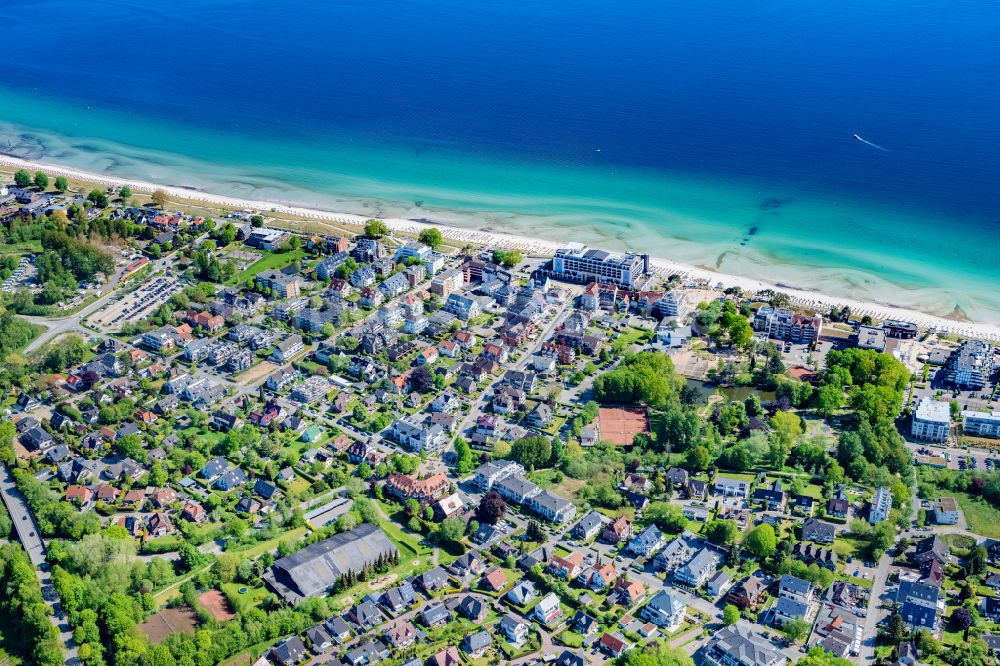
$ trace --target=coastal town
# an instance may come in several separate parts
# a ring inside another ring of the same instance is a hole
[[[10,663],[403,666],[527,665],[712,666],[996,664],[1000,648],[1000,400],[996,348],[990,340],[837,307],[822,309],[777,289],[750,290],[655,267],[648,255],[566,243],[547,254],[454,238],[430,222],[401,233],[379,219],[307,229],[261,210],[233,209],[197,213],[165,192],[83,186],[64,178],[20,171],[0,184],[1,394],[0,649]]]

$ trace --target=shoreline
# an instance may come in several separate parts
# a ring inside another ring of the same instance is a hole
[[[795,305],[816,310],[823,314],[833,307],[850,307],[853,317],[868,315],[876,319],[897,319],[912,322],[921,328],[1000,342],[1000,326],[983,322],[961,321],[889,304],[844,297],[830,296],[806,287],[787,286],[783,281],[769,282],[716,271],[659,257],[651,257],[650,263],[654,271],[664,276],[679,274],[684,280],[707,281],[710,286],[738,287],[749,293],[769,289],[787,294]],[[32,161],[0,153],[0,166],[15,169],[42,170],[52,176],[62,176],[112,187],[129,186],[134,192],[148,194],[159,188],[172,198],[197,204],[234,209],[248,209],[295,216],[324,222],[362,226],[369,217],[350,213],[342,213],[272,201],[249,199],[209,193],[193,187],[180,185],[162,185],[145,181],[88,172],[70,167]],[[426,218],[381,218],[392,231],[415,234],[428,225],[437,227],[447,240],[519,250],[534,256],[550,256],[565,243],[508,233],[494,228],[495,221],[483,220],[484,228],[470,229],[438,223]]]

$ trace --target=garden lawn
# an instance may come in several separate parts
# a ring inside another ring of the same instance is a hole
[[[753,483],[757,477],[755,474],[749,473],[726,472],[720,471],[717,476],[723,478],[746,481],[749,483]]]
[[[268,591],[263,587],[251,587],[246,585],[235,583],[226,583],[221,586],[222,590],[238,613],[243,613],[249,609],[260,605],[263,600],[267,597]],[[245,588],[248,590],[243,594],[239,594],[240,588]]]
[[[839,536],[835,538],[832,547],[839,557],[843,558],[856,556],[862,551],[866,544],[861,540],[851,536]]]

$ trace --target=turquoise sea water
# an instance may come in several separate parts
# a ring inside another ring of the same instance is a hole
[[[26,157],[127,177],[348,212],[410,217],[643,251],[736,274],[947,314],[958,306],[976,320],[1000,321],[1000,232],[997,158],[1000,9],[986,2],[832,3],[807,0],[763,3],[566,2],[411,0],[368,2],[185,0],[150,4],[131,0],[7,0],[0,9],[0,20],[30,48],[8,48],[0,56],[0,145]],[[888,149],[880,150],[852,139],[854,132]]]

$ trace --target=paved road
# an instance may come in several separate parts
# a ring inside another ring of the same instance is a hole
[[[92,303],[73,315],[55,318],[31,316],[22,317],[33,323],[46,327],[47,330],[26,347],[25,352],[32,352],[53,339],[64,333],[73,332],[79,332],[89,336],[93,332],[81,325],[82,321],[105,305],[118,294],[118,288],[122,285],[120,271],[106,286],[107,291]],[[154,272],[165,268],[173,259],[169,256],[152,264]]]
[[[859,657],[861,663],[873,662],[875,658],[875,644],[878,631],[877,626],[890,612],[886,609],[881,608],[892,561],[892,557],[886,553],[878,562],[878,566],[874,575],[872,587],[870,592],[868,613],[865,619],[863,637]]]
[[[553,315],[547,327],[539,333],[535,343],[521,350],[516,358],[511,358],[504,366],[504,371],[511,370],[524,370],[530,357],[541,348],[542,344],[550,339],[552,333],[565,316],[565,305]],[[488,399],[492,397],[494,384],[485,388],[480,395],[473,403],[468,413],[457,426],[455,432],[464,435],[468,429],[474,425],[479,417],[484,414]],[[449,445],[448,450],[453,450],[453,445]]]
[[[42,588],[43,594],[52,611],[50,618],[53,625],[59,632],[59,638],[64,645],[67,664],[79,664],[78,652],[69,624],[65,621],[59,596],[52,583],[46,562],[46,550],[34,518],[25,500],[15,485],[13,477],[6,464],[0,463],[0,493],[11,517],[20,540],[36,570],[36,575]]]

